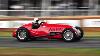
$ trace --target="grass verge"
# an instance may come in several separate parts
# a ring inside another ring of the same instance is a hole
[[[0,56],[100,56],[100,48],[0,48]]]

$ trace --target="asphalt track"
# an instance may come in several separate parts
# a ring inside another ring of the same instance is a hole
[[[15,39],[14,38],[10,38],[0,37],[0,47],[8,47],[21,48],[19,47],[24,48],[100,48],[100,38],[85,38],[82,40],[78,42],[66,42],[59,40],[40,40],[25,42],[19,42]]]

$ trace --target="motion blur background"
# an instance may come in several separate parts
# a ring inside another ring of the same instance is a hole
[[[56,18],[55,18],[50,21],[48,20],[49,23],[64,23],[76,26],[80,26],[83,27],[85,32],[87,32],[84,34],[88,35],[95,36],[93,35],[100,36],[100,15],[99,17],[100,13],[100,0],[0,0],[0,30],[2,31],[0,34],[2,34],[2,32],[8,31],[11,31],[13,27],[14,28],[17,28],[22,25],[33,21],[34,17],[45,17],[43,18],[50,17],[48,18],[53,17],[58,17]],[[91,17],[92,18],[86,18],[82,17],[78,19],[76,18],[80,16],[89,16]],[[10,34],[11,37],[11,33],[8,34],[8,32],[3,36],[7,36]],[[73,19],[67,18],[68,16],[73,17]],[[75,18],[75,20],[73,16],[77,16]],[[59,20],[57,20],[55,19],[59,18]],[[97,17],[92,17],[91,16],[95,16]],[[26,21],[25,18],[28,18]],[[63,20],[61,19],[64,18]],[[21,15],[21,19],[20,17]],[[15,19],[16,17],[16,21]],[[6,35],[7,33],[8,35]],[[88,32],[90,33],[87,33]],[[91,33],[92,32],[94,33]]]
[[[71,15],[69,16],[82,15],[100,15],[99,11],[100,12],[99,8],[100,10],[100,0],[0,0],[0,10],[33,10],[31,11],[0,11],[0,15],[16,16],[20,16],[24,15],[29,16],[67,16]],[[46,11],[43,11],[44,10]]]

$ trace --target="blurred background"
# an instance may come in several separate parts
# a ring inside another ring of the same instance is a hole
[[[100,13],[99,14],[100,10],[99,11],[100,7],[100,0],[0,0],[0,8],[1,12],[0,10],[0,15],[15,16],[23,16],[21,15],[30,16],[68,16],[83,15],[99,15]],[[7,11],[2,11],[4,10],[9,10]],[[18,10],[22,10],[22,11],[20,11]],[[27,10],[25,11],[23,11],[23,10]],[[13,11],[8,11],[11,10]],[[16,9],[17,11],[15,11]]]
[[[83,27],[85,32],[86,32],[85,35],[92,36],[100,36],[100,15],[99,17],[100,13],[100,0],[0,0],[0,32],[1,30],[0,34],[6,33],[5,34],[0,36],[11,36],[11,33],[13,30],[13,28],[17,28],[22,25],[33,21],[34,17],[44,17],[46,19],[47,19],[46,17],[49,17],[49,19],[53,17],[58,17],[51,20],[52,21],[47,21],[50,23],[64,23],[76,26],[80,26]],[[55,22],[55,19],[56,19],[59,18],[59,19],[57,22],[57,19]],[[82,18],[79,16],[83,16]],[[84,17],[85,16],[87,16],[89,17]],[[58,21],[61,20],[63,21]],[[9,31],[10,33],[8,33]],[[70,18],[71,17],[73,18]],[[62,19],[63,17],[63,20]]]

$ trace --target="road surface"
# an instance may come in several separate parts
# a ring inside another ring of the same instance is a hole
[[[66,42],[59,40],[40,40],[25,42],[20,42],[15,39],[11,37],[11,38],[0,37],[0,47],[12,47],[21,48],[19,47],[28,48],[100,48],[100,38],[85,38],[82,40],[78,42]]]

